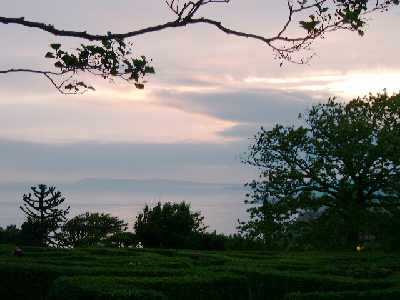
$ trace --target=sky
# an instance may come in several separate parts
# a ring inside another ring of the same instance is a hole
[[[135,54],[151,57],[156,70],[142,92],[122,82],[108,83],[87,78],[98,90],[82,95],[70,96],[60,95],[45,79],[29,74],[0,75],[0,182],[29,181],[71,181],[86,178],[161,178],[202,182],[243,183],[255,177],[255,170],[242,164],[241,159],[259,126],[269,128],[277,123],[288,125],[296,124],[298,115],[315,103],[325,101],[333,95],[345,100],[386,89],[390,92],[399,91],[400,71],[398,31],[400,27],[400,10],[396,8],[388,13],[373,15],[364,37],[348,32],[332,33],[312,47],[317,54],[308,65],[284,64],[281,68],[269,49],[259,42],[227,35],[207,25],[196,25],[182,29],[173,29],[150,34],[133,39]],[[173,16],[161,0],[132,1],[78,0],[61,1],[41,0],[2,1],[1,16],[18,17],[53,24],[57,27],[101,33],[127,31],[172,20]],[[60,42],[72,48],[81,41],[55,37],[43,32],[14,25],[0,25],[1,46],[0,69],[15,67],[48,68],[47,63],[43,56],[51,42]],[[262,34],[274,32],[287,17],[281,0],[232,0],[229,5],[219,4],[204,10],[202,14],[222,21],[228,26]]]

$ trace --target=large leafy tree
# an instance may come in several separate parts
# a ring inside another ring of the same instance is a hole
[[[132,54],[133,47],[129,40],[138,36],[171,28],[176,28],[199,24],[211,26],[227,34],[259,41],[273,50],[276,57],[282,62],[287,61],[304,64],[314,54],[310,53],[304,56],[302,52],[309,51],[312,44],[316,39],[322,38],[329,32],[341,30],[355,31],[362,36],[370,14],[377,11],[385,11],[398,4],[400,0],[290,0],[282,1],[287,7],[287,18],[283,20],[280,28],[274,32],[265,35],[252,32],[246,32],[238,28],[228,27],[219,20],[206,17],[203,12],[205,7],[223,4],[229,5],[230,0],[166,0],[165,4],[174,16],[170,21],[152,26],[136,29],[129,28],[124,32],[114,33],[110,32],[97,34],[88,32],[84,28],[79,31],[59,28],[53,25],[38,21],[28,20],[23,17],[14,17],[0,16],[0,24],[7,25],[18,25],[43,31],[58,37],[78,38],[87,41],[74,51],[65,51],[58,42],[51,45],[51,50],[45,54],[46,59],[54,60],[54,70],[16,69],[0,70],[0,74],[20,72],[27,72],[37,74],[47,79],[62,93],[78,93],[94,88],[86,83],[79,79],[79,74],[88,73],[105,78],[120,78],[132,83],[138,88],[143,88],[145,75],[154,73],[154,69],[150,64],[150,60],[143,56],[137,57]],[[270,3],[272,7],[280,2]]]
[[[249,210],[251,217],[249,223],[243,223],[241,228],[245,233],[263,238],[270,244],[294,237],[289,234],[304,235],[305,224],[324,231],[324,235],[330,236],[333,243],[356,244],[369,235],[378,238],[382,233],[378,227],[382,219],[389,222],[394,215],[398,215],[400,204],[400,94],[389,96],[385,93],[380,95],[354,99],[346,104],[331,98],[327,103],[315,105],[301,117],[304,125],[287,127],[277,124],[271,131],[261,128],[250,147],[246,163],[259,168],[260,178],[249,183],[248,201],[252,206]]]
[[[185,202],[175,203],[167,202],[163,204],[159,203],[152,208],[146,205],[142,212],[137,216],[134,226],[136,237],[144,246],[149,247],[180,248],[184,248],[188,245],[190,238],[199,233],[203,233],[207,227],[203,223],[204,217],[198,212],[193,212],[191,209],[189,204]]]
[[[62,228],[61,234],[59,236],[64,246],[71,246],[75,247],[80,246],[91,246],[106,240],[114,235],[123,233],[127,228],[127,223],[117,217],[111,216],[110,214],[100,213],[91,213],[87,212],[76,216],[65,223]]]
[[[56,190],[56,187],[39,184],[40,185],[31,187],[31,193],[25,194],[23,196],[23,205],[19,207],[23,211],[27,218],[27,223],[33,235],[33,239],[36,240],[38,245],[45,246],[54,243],[54,235],[61,225],[66,219],[67,214],[69,213],[70,207],[65,208],[62,206],[65,200],[60,191]]]

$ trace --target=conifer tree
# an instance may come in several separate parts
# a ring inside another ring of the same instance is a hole
[[[54,243],[53,236],[56,230],[60,228],[60,224],[66,220],[66,215],[69,213],[70,207],[64,208],[61,207],[65,200],[60,191],[56,191],[56,187],[39,184],[41,185],[31,187],[32,192],[28,194],[23,194],[23,205],[19,207],[23,211],[27,218],[27,222],[30,223],[35,230],[32,231],[33,237],[41,247]]]

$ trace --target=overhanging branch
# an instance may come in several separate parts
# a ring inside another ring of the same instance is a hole
[[[301,64],[306,63],[314,54],[299,58],[294,55],[302,51],[309,51],[312,42],[326,33],[338,30],[346,30],[357,31],[360,35],[365,34],[362,30],[365,23],[365,15],[378,10],[383,11],[387,10],[390,6],[399,4],[399,0],[287,0],[288,16],[277,33],[269,35],[258,34],[253,32],[246,32],[223,25],[221,21],[204,17],[198,15],[202,7],[213,4],[229,4],[231,0],[164,0],[167,6],[175,16],[175,19],[165,23],[125,32],[116,33],[108,32],[104,34],[89,33],[87,30],[77,31],[58,28],[54,25],[36,21],[27,20],[23,17],[16,18],[0,16],[0,24],[9,25],[18,25],[43,31],[58,37],[80,38],[88,41],[105,43],[114,42],[122,44],[127,39],[154,32],[197,24],[207,24],[213,26],[223,33],[239,37],[257,40],[273,50],[276,58],[282,62],[287,61]],[[64,75],[66,70],[64,68],[61,73],[46,71],[23,69],[0,70],[0,74],[4,74],[16,72],[25,72],[37,74],[44,76],[56,87],[58,86],[51,77]],[[118,77],[122,74],[117,70],[113,69],[109,75]],[[299,34],[298,30],[294,31],[288,30],[293,27],[302,29],[303,34]],[[91,72],[91,68],[80,68],[80,71]],[[123,64],[125,58],[122,54],[119,65]],[[137,87],[142,88],[143,84],[136,82]],[[298,20],[306,16],[305,20]],[[373,3],[371,8],[369,2]]]

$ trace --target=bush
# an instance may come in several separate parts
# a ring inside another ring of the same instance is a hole
[[[142,212],[137,217],[134,226],[136,237],[145,247],[156,248],[173,248],[177,249],[182,248],[188,248],[188,243],[195,233],[203,233],[206,228],[203,223],[204,217],[203,218],[199,212],[191,212],[190,205],[184,202],[176,203],[167,202],[163,204],[159,202],[155,207],[151,208],[146,205]]]
[[[193,234],[186,245],[186,248],[200,250],[209,250],[213,251],[226,250],[260,250],[265,249],[265,244],[261,241],[254,240],[243,237],[239,235],[231,235],[217,234],[215,231],[211,233],[206,232],[202,233]]]

